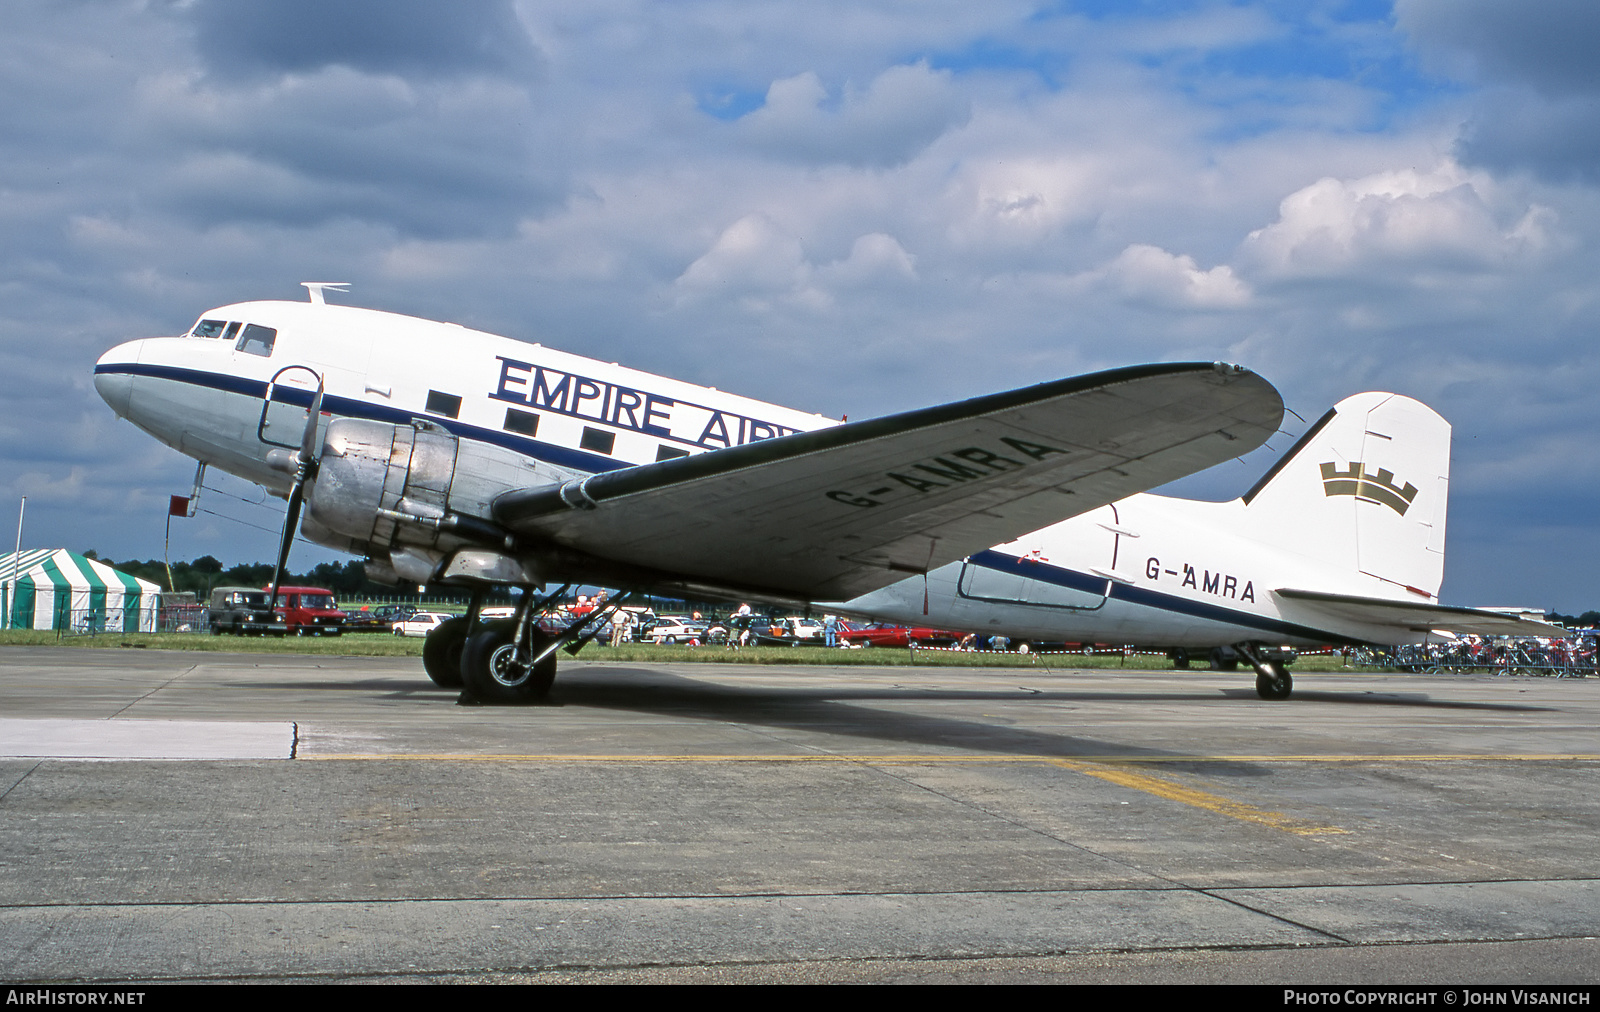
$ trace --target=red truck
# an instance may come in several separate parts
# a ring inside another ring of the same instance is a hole
[[[286,633],[298,635],[341,635],[346,619],[346,613],[338,609],[331,591],[323,588],[283,586],[279,590],[277,612],[282,615]],[[269,586],[262,588],[270,594],[271,590]]]

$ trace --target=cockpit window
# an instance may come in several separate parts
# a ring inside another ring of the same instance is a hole
[[[258,355],[266,357],[271,355],[277,334],[275,329],[252,324],[245,326],[236,348],[237,351]]]
[[[215,338],[221,336],[223,330],[226,325],[226,321],[218,320],[200,320],[191,331],[193,337],[208,338]]]
[[[224,340],[231,342],[238,333],[242,324],[239,322],[232,322],[227,325],[227,329],[223,336]]]

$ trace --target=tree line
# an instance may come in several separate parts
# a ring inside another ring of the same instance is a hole
[[[82,553],[85,557],[99,561],[127,574],[156,584],[165,590],[194,593],[203,602],[215,586],[267,587],[271,584],[275,567],[270,563],[246,563],[228,567],[214,557],[205,555],[191,561],[171,563],[169,580],[167,564],[160,560],[135,560],[119,561],[103,558],[92,549]],[[368,581],[362,565],[358,560],[342,563],[321,563],[305,573],[284,572],[282,585],[318,586],[333,591],[336,597],[378,597],[393,596],[397,589]]]

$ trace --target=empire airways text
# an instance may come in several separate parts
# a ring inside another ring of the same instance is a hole
[[[490,396],[495,399],[586,419],[708,449],[724,448],[796,433],[798,429],[611,383],[499,356],[501,367],[497,388]]]

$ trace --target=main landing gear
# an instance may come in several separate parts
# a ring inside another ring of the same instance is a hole
[[[569,588],[565,587],[540,600],[526,588],[512,618],[485,623],[479,620],[484,592],[476,591],[465,615],[442,622],[426,639],[423,652],[424,667],[430,678],[441,687],[462,689],[462,701],[495,705],[513,705],[539,702],[548,696],[556,675],[558,650],[564,648],[573,654],[597,635],[605,620],[629,597],[626,593],[613,598],[609,608],[582,617],[554,636],[540,628],[538,615]]]
[[[1233,645],[1233,650],[1253,667],[1257,673],[1256,688],[1259,697],[1265,700],[1281,700],[1289,698],[1292,692],[1293,682],[1285,657],[1285,651],[1250,643],[1242,643]]]
[[[560,643],[541,631],[536,624],[525,617],[489,623],[467,638],[461,660],[463,684],[466,694],[483,703],[509,704],[534,702],[546,698],[555,679],[557,662],[554,651]]]
[[[444,621],[427,635],[423,647],[423,663],[425,671],[434,683],[443,688],[460,688],[462,684],[461,659],[471,627],[467,616],[459,616]]]

